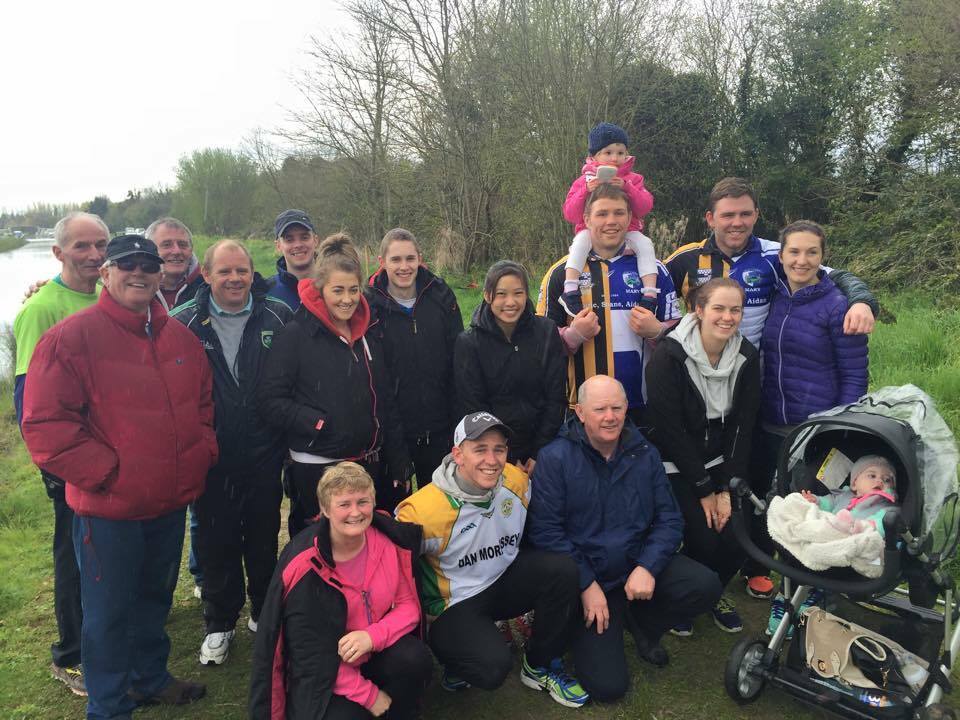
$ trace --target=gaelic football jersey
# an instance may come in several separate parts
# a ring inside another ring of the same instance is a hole
[[[644,370],[653,352],[653,344],[630,330],[629,321],[630,311],[641,300],[643,282],[637,268],[636,255],[620,255],[605,261],[591,252],[579,280],[584,308],[592,305],[598,316],[601,332],[594,338],[584,343],[570,359],[568,370],[568,388],[571,407],[576,403],[576,391],[585,380],[597,374],[611,375],[622,383],[627,393],[628,405],[631,409],[642,409],[646,401]],[[568,325],[570,318],[557,301],[563,291],[566,256],[548,270],[542,282],[536,312],[550,318],[559,326]],[[664,266],[657,262],[657,286],[660,290],[656,315],[661,322],[678,320],[681,314],[672,279]]]
[[[456,603],[480,593],[496,581],[515,559],[522,537],[530,494],[528,475],[508,463],[503,472],[503,481],[491,501],[482,504],[464,503],[448,495],[432,482],[400,503],[396,512],[397,520],[419,524],[423,527],[423,547],[417,570],[421,577],[424,608],[428,615],[437,616]]]

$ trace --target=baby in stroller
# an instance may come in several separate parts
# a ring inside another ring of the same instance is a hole
[[[810,490],[803,490],[800,494],[807,502],[815,504],[822,510],[835,516],[834,527],[852,534],[872,529],[877,531],[883,538],[884,532],[882,520],[887,511],[896,505],[896,472],[889,460],[879,455],[865,455],[855,462],[851,469],[849,486],[822,496],[814,495]]]

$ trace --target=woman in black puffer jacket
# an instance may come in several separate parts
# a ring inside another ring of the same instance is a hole
[[[475,312],[470,327],[457,338],[454,356],[454,376],[457,393],[463,415],[478,411],[489,411],[511,428],[509,461],[530,473],[538,451],[555,437],[564,418],[566,407],[566,359],[560,337],[553,321],[536,315],[528,296],[528,277],[523,267],[511,261],[499,261],[489,269],[484,284],[484,300]]]

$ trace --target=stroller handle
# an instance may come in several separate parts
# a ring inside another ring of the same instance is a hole
[[[886,592],[897,583],[900,572],[901,554],[897,547],[899,536],[905,527],[898,507],[889,509],[883,519],[885,538],[882,575],[876,578],[866,578],[862,581],[851,581],[835,579],[807,569],[789,564],[771,556],[759,548],[750,537],[744,507],[744,498],[751,493],[748,483],[742,478],[736,477],[731,479],[730,488],[733,501],[731,521],[735,538],[750,558],[761,564],[798,583],[845,595],[864,597],[873,596]]]

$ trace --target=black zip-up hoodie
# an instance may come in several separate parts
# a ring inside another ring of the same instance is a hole
[[[291,321],[275,338],[257,394],[257,406],[264,420],[285,433],[287,446],[292,450],[342,460],[356,460],[371,452],[383,449],[390,479],[403,479],[410,461],[403,440],[402,424],[391,396],[382,347],[370,317],[369,306],[363,297],[350,322],[351,339],[343,338],[334,330],[322,299],[310,279],[301,281],[299,287],[302,303]]]
[[[268,285],[256,272],[251,290],[253,305],[244,329],[236,360],[239,382],[235,380],[227,365],[220,342],[209,319],[211,287],[205,283],[198,289],[194,298],[176,309],[171,316],[182,323],[200,339],[212,369],[216,435],[221,450],[219,460],[213,471],[221,474],[242,475],[255,474],[258,470],[281,463],[285,452],[282,433],[263,422],[256,408],[255,393],[263,375],[264,367],[271,350],[272,339],[294,316],[287,304],[266,295]]]
[[[688,356],[678,341],[667,335],[658,345],[646,369],[647,401],[644,416],[644,433],[660,452],[663,460],[673,462],[677,467],[681,478],[692,485],[697,496],[702,498],[726,487],[733,476],[747,477],[752,436],[760,401],[760,372],[759,353],[750,342],[742,341],[739,352],[746,358],[735,380],[731,411],[721,420],[707,421],[704,399],[691,380],[685,363]],[[704,464],[719,454],[725,458],[722,464],[706,470]]]
[[[510,427],[513,433],[510,443],[509,462],[522,462],[529,458],[535,458],[540,449],[555,438],[564,418],[567,405],[566,385],[567,377],[567,360],[556,326],[551,319],[535,315],[532,304],[528,301],[509,342],[499,326],[488,304],[484,301],[475,311],[470,328],[458,337],[455,349],[454,369],[457,394],[461,409],[459,416],[482,410],[492,413]]]
[[[375,327],[383,346],[394,396],[408,439],[420,438],[428,433],[449,434],[459,420],[453,377],[453,360],[456,338],[463,330],[463,322],[456,296],[443,280],[421,266],[416,277],[417,298],[412,312],[408,312],[389,295],[387,275],[382,269],[370,277],[368,295],[374,316],[379,322]]]

